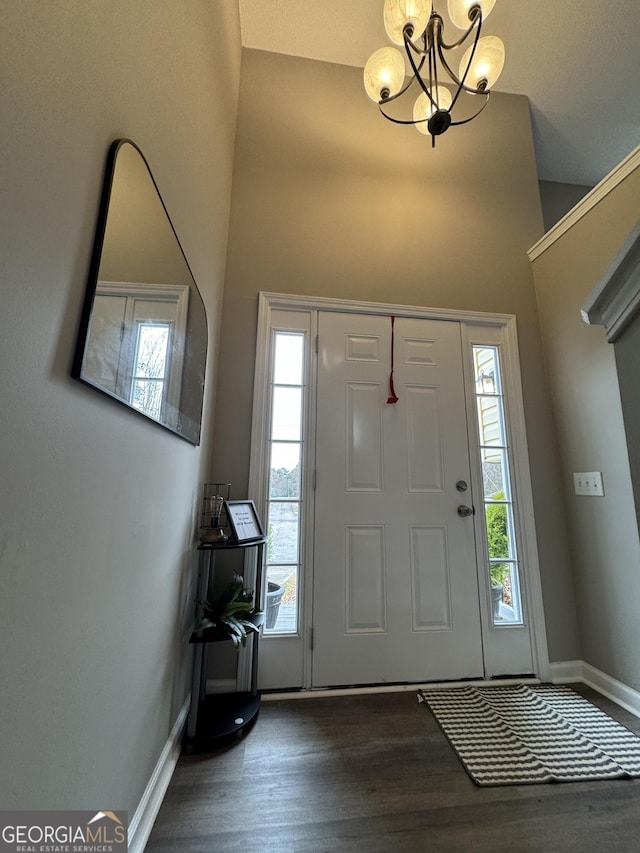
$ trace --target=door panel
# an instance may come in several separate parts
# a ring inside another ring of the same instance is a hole
[[[347,526],[345,530],[345,609],[346,613],[345,634],[379,632],[384,633],[386,629],[386,606],[384,561],[384,527],[365,527]]]
[[[443,481],[441,437],[439,427],[439,401],[437,389],[408,386],[404,388],[404,397],[406,408],[407,439],[406,444],[408,479],[409,492],[441,492],[444,486]]]
[[[483,667],[473,520],[456,514],[461,498],[454,485],[461,479],[470,480],[460,327],[456,322],[400,318],[395,323],[395,387],[398,403],[387,404],[392,325],[389,317],[321,312],[319,316],[319,345],[316,447],[316,470],[312,680],[314,686],[482,677]]]
[[[422,631],[452,628],[451,611],[451,591],[449,567],[447,556],[447,546],[446,529],[442,527],[420,527],[413,525],[410,532],[413,617],[413,631]]]
[[[383,491],[382,427],[379,402],[381,388],[380,383],[363,383],[347,382],[345,386],[346,399],[345,451],[346,455],[345,475],[345,491],[350,492]]]

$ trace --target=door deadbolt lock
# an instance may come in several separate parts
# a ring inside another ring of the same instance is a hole
[[[463,480],[459,480],[456,484],[456,488],[459,492],[463,492],[467,490],[468,486],[467,482]]]
[[[457,510],[459,517],[469,517],[475,513],[475,509],[466,505],[459,505]]]

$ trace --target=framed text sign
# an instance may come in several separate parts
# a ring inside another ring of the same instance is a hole
[[[264,531],[253,501],[251,500],[237,500],[235,501],[226,501],[225,504],[227,515],[232,532],[236,542],[242,543],[264,538]]]

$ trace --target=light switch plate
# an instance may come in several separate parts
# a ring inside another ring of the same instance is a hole
[[[582,472],[573,474],[574,482],[575,495],[596,496],[604,496],[602,476],[601,472]]]

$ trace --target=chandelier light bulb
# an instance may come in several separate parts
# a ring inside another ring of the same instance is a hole
[[[364,70],[364,84],[366,92],[371,99],[378,103],[398,93],[403,86],[405,75],[405,63],[403,55],[396,49],[391,47],[384,47],[374,52],[366,63]]]
[[[505,58],[505,49],[502,40],[496,36],[487,36],[479,39],[472,62],[465,80],[465,85],[472,88],[487,91],[493,87],[503,69]],[[473,49],[473,45],[465,53],[459,66],[459,76],[462,80],[470,60]]]
[[[454,25],[460,29],[467,30],[471,24],[469,13],[474,6],[480,6],[482,12],[483,20],[487,18],[495,4],[495,0],[448,0],[448,9],[449,17]]]
[[[423,91],[418,97],[415,102],[413,110],[413,119],[416,123],[415,126],[418,131],[425,135],[429,135],[430,131],[428,125],[428,121],[436,111],[436,108],[426,94]],[[452,96],[450,91],[447,87],[438,85],[432,93],[433,98],[437,104],[437,109],[445,111],[449,109],[452,103]]]
[[[412,29],[410,38],[415,41],[425,30],[431,14],[431,0],[385,0],[384,9],[384,23],[387,34],[393,43],[400,45],[404,45],[404,29],[406,25],[410,25]]]

